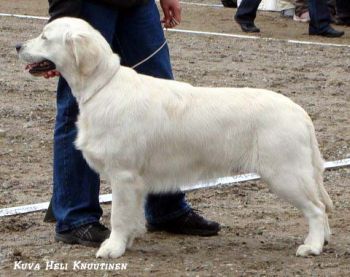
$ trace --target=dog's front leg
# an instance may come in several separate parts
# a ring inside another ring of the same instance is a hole
[[[106,258],[110,257],[115,258],[122,256],[124,254],[126,247],[131,247],[132,242],[135,237],[145,232],[145,222],[143,209],[145,194],[144,184],[141,177],[129,175],[129,177],[117,178],[111,182],[112,188],[112,200],[111,223],[111,233],[109,238],[102,243],[96,255],[98,257]]]

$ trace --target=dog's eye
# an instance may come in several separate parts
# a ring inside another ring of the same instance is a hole
[[[43,33],[41,36],[41,39],[46,40],[47,40],[47,38]]]

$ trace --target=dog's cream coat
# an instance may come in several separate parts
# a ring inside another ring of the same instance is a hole
[[[48,59],[55,63],[58,70],[68,82],[79,104],[78,135],[76,145],[83,153],[90,166],[102,175],[112,184],[112,196],[111,236],[103,243],[97,253],[97,257],[120,257],[130,245],[135,237],[144,231],[143,201],[147,192],[163,192],[177,189],[182,185],[186,185],[209,178],[220,177],[236,172],[256,171],[275,193],[292,204],[303,212],[309,223],[309,234],[297,251],[297,256],[320,255],[325,241],[329,241],[330,233],[326,211],[332,210],[332,202],[323,186],[323,161],[318,147],[312,122],[306,112],[299,106],[284,96],[267,90],[244,88],[218,88],[196,87],[177,81],[159,79],[139,74],[129,68],[121,66],[117,55],[113,54],[109,46],[102,36],[87,23],[79,19],[63,18],[54,21],[45,27],[42,35],[25,43],[20,52],[20,58],[31,63]]]

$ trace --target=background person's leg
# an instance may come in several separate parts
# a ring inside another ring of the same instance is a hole
[[[234,17],[235,21],[239,24],[243,32],[260,32],[260,29],[255,26],[254,21],[255,20],[258,7],[261,2],[261,0],[243,0],[238,8],[235,16]]]
[[[348,0],[336,0],[336,18],[337,22],[336,23],[340,25],[345,25],[350,26],[350,1]]]
[[[242,1],[237,10],[235,17],[236,21],[238,21],[241,23],[245,23],[254,22],[254,21],[256,17],[258,6],[260,5],[261,1],[262,0],[242,0]]]
[[[335,30],[330,26],[331,20],[330,12],[327,6],[327,4],[326,0],[309,0],[309,12],[310,16],[309,29],[309,34],[312,35],[317,35],[329,37],[338,37],[342,36],[345,32],[340,32]]]
[[[310,18],[309,30],[317,32],[317,31],[321,31],[325,29],[329,26],[331,21],[330,12],[327,6],[327,4],[325,0],[308,0],[308,2]]]

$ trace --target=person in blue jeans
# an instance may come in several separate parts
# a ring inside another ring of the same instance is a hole
[[[328,37],[339,37],[345,34],[344,32],[333,29],[330,24],[331,20],[330,12],[327,6],[326,0],[308,0],[309,12],[310,16],[309,29],[309,35],[316,35]],[[247,32],[260,32],[260,29],[255,26],[254,21],[255,20],[258,7],[262,0],[243,0],[238,8],[235,16],[235,20],[241,27],[242,31]]]
[[[99,194],[100,182],[99,177],[87,164],[83,158],[82,153],[75,148],[74,143],[77,133],[75,124],[79,112],[77,104],[66,81],[61,77],[58,82],[57,95],[57,112],[54,136],[54,160],[53,197],[50,205],[56,222],[56,241],[61,241],[67,243],[78,243],[90,246],[97,246],[109,236],[110,231],[99,222],[102,215],[102,210],[99,204]],[[121,58],[121,63],[126,66],[133,66],[144,60],[157,50],[161,49],[155,55],[135,68],[136,72],[166,79],[173,79],[168,47],[166,45],[159,12],[154,0],[145,0],[125,1],[121,0],[87,1],[49,0],[50,21],[62,16],[74,16],[84,19],[101,32],[112,48]],[[169,194],[148,194],[145,209],[148,230],[208,236],[217,234],[220,229],[219,224],[205,219],[193,211],[185,199],[185,193],[179,192]],[[180,8],[178,0],[164,0],[160,2],[164,15],[164,27],[171,28],[181,21]],[[59,75],[57,71],[50,71],[43,76],[47,78]]]

